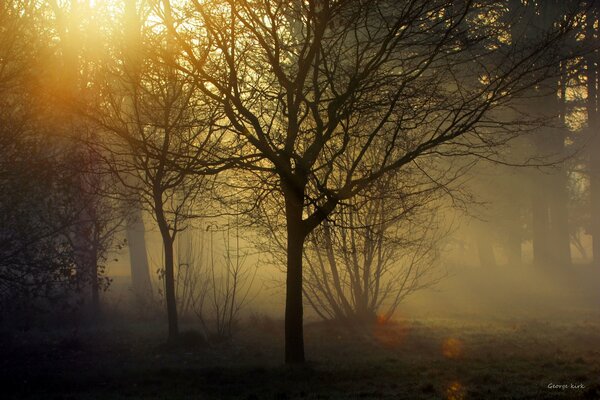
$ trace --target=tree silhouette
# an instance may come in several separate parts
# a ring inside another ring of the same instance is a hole
[[[287,250],[285,360],[289,363],[304,362],[302,282],[303,249],[307,236],[326,219],[339,204],[353,197],[389,173],[415,163],[423,166],[439,157],[476,155],[492,159],[500,147],[518,134],[519,121],[505,112],[511,100],[539,82],[540,77],[555,74],[559,53],[555,51],[574,23],[573,14],[566,13],[561,20],[532,40],[522,41],[492,16],[504,11],[496,2],[406,0],[399,3],[377,0],[359,2],[342,0],[293,3],[282,1],[229,1],[199,2],[176,13],[175,22],[166,24],[187,56],[185,60],[177,62],[178,68],[201,82],[200,89],[223,109],[231,125],[231,141],[249,157],[238,166],[259,176],[252,184],[266,188],[281,201],[285,215]],[[209,37],[210,48],[195,45],[192,32]],[[170,9],[170,1],[160,3]]]

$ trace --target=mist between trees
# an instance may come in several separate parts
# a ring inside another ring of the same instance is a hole
[[[106,314],[111,291],[110,260],[128,255],[131,281],[127,308],[165,316],[170,343],[180,340],[179,320],[197,320],[207,340],[228,340],[234,333],[243,309],[271,288],[278,287],[284,309],[285,363],[305,362],[303,327],[305,308],[317,317],[353,325],[389,321],[405,299],[457,272],[452,269],[472,263],[488,268],[539,268],[552,273],[569,269],[575,258],[588,263],[600,252],[597,54],[598,11],[594,2],[562,1],[312,1],[246,0],[88,2],[7,0],[0,7],[0,177],[3,187],[0,202],[0,301],[6,323],[35,316],[35,311],[64,308],[91,318]],[[159,252],[145,248],[151,230],[160,235]]]

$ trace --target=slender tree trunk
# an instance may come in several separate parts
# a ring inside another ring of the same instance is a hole
[[[570,240],[569,231],[568,206],[568,193],[567,191],[568,179],[566,168],[564,164],[559,164],[557,170],[549,178],[549,203],[551,246],[551,258],[555,267],[564,268],[571,264]],[[558,89],[560,96],[553,93],[551,98],[548,99],[548,108],[552,110],[556,109],[558,127],[550,130],[547,144],[550,148],[551,154],[563,157],[565,153],[566,119],[566,67],[562,64],[561,69],[562,79],[552,84]]]
[[[302,265],[303,261],[303,248],[306,235],[303,230],[302,219],[303,201],[293,189],[284,190],[286,212],[287,234],[287,265],[286,288],[285,325],[285,363],[290,364],[305,363],[303,328],[303,297],[302,293],[303,277]]]
[[[477,238],[477,246],[480,263],[482,267],[487,268],[492,267],[496,267],[496,262],[492,244],[488,238],[482,237]]]
[[[334,288],[335,290],[328,291],[328,295],[331,299],[331,304],[336,305],[339,303],[333,299],[338,298],[339,300],[340,307],[334,307],[335,313],[340,320],[351,316],[353,313],[352,307],[349,302],[345,294],[341,284],[341,280],[339,274],[337,261],[335,257],[331,235],[331,229],[327,220],[323,222],[324,231],[324,237],[327,256]],[[326,274],[323,272],[323,280],[327,282]]]
[[[568,213],[567,204],[568,200],[567,191],[567,179],[566,172],[561,166],[559,171],[552,177],[553,184],[552,193],[549,200],[550,200],[551,236],[550,246],[551,246],[552,263],[557,267],[562,268],[568,267],[571,263],[570,238],[569,234]]]
[[[522,242],[523,238],[521,221],[520,216],[520,210],[518,205],[512,204],[510,207],[510,215],[508,223],[508,229],[507,229],[504,241],[504,246],[506,253],[509,267],[518,267],[522,265]]]
[[[141,300],[148,299],[152,294],[152,286],[150,277],[149,266],[147,255],[145,239],[145,230],[142,218],[142,213],[140,209],[136,208],[127,220],[126,233],[129,251],[132,285],[133,291],[137,298]]]
[[[175,235],[171,235],[169,227],[163,209],[162,196],[158,194],[154,198],[157,223],[161,234],[163,244],[164,256],[164,272],[165,294],[166,306],[168,322],[168,341],[172,342],[177,339],[179,333],[178,324],[178,316],[176,298],[174,272],[174,243]]]
[[[123,86],[124,91],[129,94],[124,97],[124,104],[129,114],[136,115],[133,97],[139,83],[139,70],[143,59],[140,47],[142,42],[140,17],[137,9],[135,0],[124,0],[124,40],[125,50],[123,54],[123,68],[130,81]],[[146,249],[144,225],[141,206],[136,203],[127,220],[126,235],[129,246],[131,274],[133,291],[138,300],[144,300],[153,295]],[[129,177],[131,183],[135,183],[136,177]]]
[[[533,254],[533,264],[539,267],[547,265],[549,260],[548,253],[548,237],[549,225],[548,202],[546,191],[546,177],[542,174],[536,174],[535,178],[536,182],[532,186],[532,232]]]
[[[98,317],[100,313],[100,296],[99,294],[100,290],[99,286],[98,261],[98,247],[94,244],[91,252],[91,256],[90,262],[92,277],[91,287],[92,303],[92,312],[94,313],[94,317]]]

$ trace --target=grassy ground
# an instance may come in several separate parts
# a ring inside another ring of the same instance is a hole
[[[183,343],[175,349],[162,344],[162,330],[151,324],[134,324],[124,327],[89,328],[70,331],[3,333],[0,366],[3,393],[0,397],[19,399],[379,399],[600,399],[600,324],[595,320],[564,323],[530,320],[478,321],[429,319],[404,321],[371,327],[355,332],[322,324],[309,324],[306,328],[306,349],[309,362],[305,367],[286,367],[282,365],[282,331],[280,322],[258,318],[241,330],[233,343],[207,345],[192,334],[184,335]]]

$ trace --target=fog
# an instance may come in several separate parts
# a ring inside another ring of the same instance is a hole
[[[499,240],[498,231],[480,215],[468,215],[461,210],[446,210],[444,217],[448,224],[439,256],[432,267],[439,276],[438,280],[410,294],[401,302],[391,319],[406,320],[426,318],[468,320],[481,322],[526,320],[543,321],[575,321],[583,319],[598,319],[600,310],[600,296],[597,287],[600,272],[590,264],[592,237],[582,232],[578,240],[583,248],[570,244],[572,263],[568,268],[549,265],[534,265],[532,241],[525,238],[521,244],[521,264],[510,264],[510,256]],[[251,287],[251,296],[241,309],[240,320],[244,320],[255,314],[281,320],[285,307],[285,266],[274,262],[270,254],[261,253],[256,247],[256,241],[249,238],[256,234],[251,228],[244,228],[238,232],[242,239],[242,251],[249,254],[245,260],[244,267],[256,275]],[[135,308],[130,309],[132,301],[129,251],[126,245],[122,250],[110,254],[106,274],[114,281],[103,296],[108,305],[121,312],[136,314]],[[148,227],[145,236],[155,295],[160,300],[160,290],[163,284],[157,274],[163,256],[161,238],[148,215],[144,223]],[[224,234],[222,229],[213,233],[216,258],[224,257]],[[206,248],[210,246],[209,234],[200,227],[192,228],[186,234],[200,237],[201,247]],[[481,243],[489,244],[493,253],[494,265],[484,265],[486,255],[481,254]],[[320,321],[318,314],[307,304],[305,318],[307,322]],[[494,220],[505,220],[511,216],[493,215]],[[484,204],[487,209],[496,209],[494,201]],[[489,193],[477,192],[479,198],[489,198]],[[158,306],[155,313],[159,314],[163,311]],[[401,261],[395,268],[403,269]],[[511,179],[507,176],[496,179]],[[507,198],[515,198],[508,193]],[[227,220],[220,221],[225,225]]]
[[[595,1],[315,0],[126,0],[0,1],[0,397],[20,399],[387,399],[600,398],[600,8]]]

